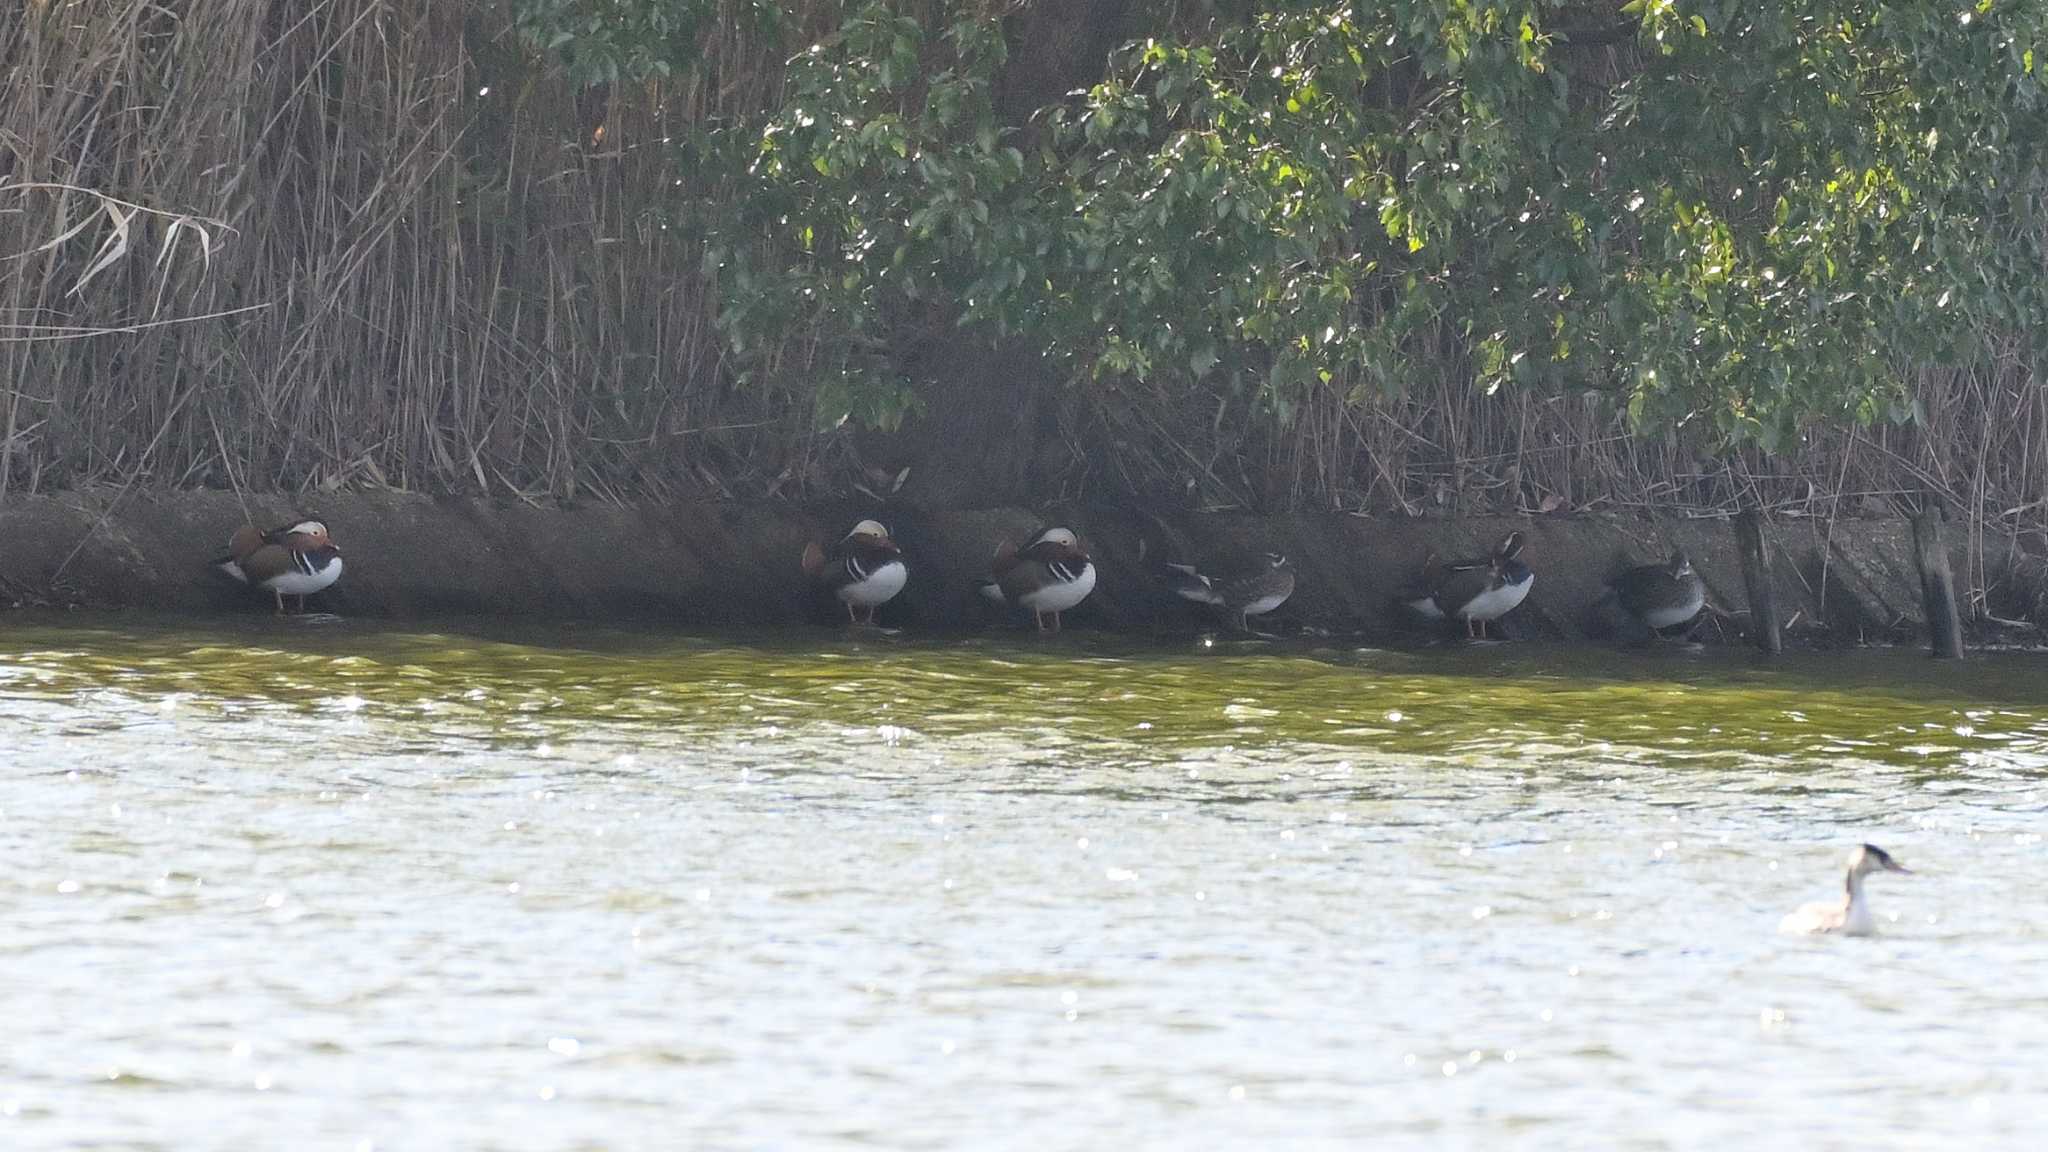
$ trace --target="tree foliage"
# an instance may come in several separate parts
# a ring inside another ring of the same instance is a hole
[[[693,30],[739,13],[788,51],[780,97],[688,162],[716,166],[729,198],[695,206],[706,237],[704,269],[726,294],[720,325],[741,363],[760,362],[794,339],[821,349],[820,415],[888,425],[916,401],[902,368],[904,342],[930,338],[1009,340],[1061,362],[1072,378],[1222,379],[1255,391],[1282,422],[1305,385],[1336,380],[1393,391],[1446,372],[1483,389],[1595,390],[1645,424],[1695,424],[1715,443],[1784,447],[1804,421],[1904,417],[1910,368],[1971,357],[1990,334],[2031,332],[2038,362],[2048,339],[2043,227],[2048,7],[2032,0],[1975,0],[1950,6],[1871,0],[1411,0],[1350,4],[1260,0],[1203,22],[1168,25],[1114,53],[1099,83],[1006,124],[997,114],[1009,6],[989,0],[823,4],[801,11],[700,0],[513,0],[520,30],[592,83],[647,81],[693,68]]]

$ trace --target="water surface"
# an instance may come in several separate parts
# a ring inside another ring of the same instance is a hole
[[[2032,1142],[2048,1109],[2048,658],[2012,654],[1939,667],[1908,651],[1801,655],[1767,668],[1744,654],[1493,646],[1411,652],[1225,644],[1140,647],[1081,636],[938,641],[831,630],[713,639],[576,630],[539,633],[22,616],[0,618],[0,1148],[333,1149],[1520,1147],[1951,1147]],[[1778,916],[1839,889],[1839,858],[1868,838],[1919,872],[1872,882],[1884,935],[1867,941],[1781,938]]]

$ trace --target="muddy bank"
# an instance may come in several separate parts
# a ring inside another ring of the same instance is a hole
[[[1042,518],[1024,509],[946,510],[873,504],[704,503],[551,507],[387,493],[340,493],[298,500],[250,498],[247,513],[265,525],[310,515],[327,521],[347,560],[346,576],[313,604],[341,614],[398,618],[466,614],[649,621],[678,626],[830,622],[836,613],[803,582],[797,560],[806,540],[835,538],[864,515],[887,522],[912,565],[910,585],[882,614],[883,624],[942,629],[983,628],[1006,621],[972,590],[998,540],[1026,535]],[[1097,593],[1068,619],[1071,626],[1139,630],[1188,628],[1204,621],[1201,612],[1163,592],[1151,576],[1160,560],[1285,552],[1298,569],[1298,591],[1271,626],[1373,636],[1417,630],[1392,599],[1431,547],[1448,556],[1477,554],[1511,530],[1522,530],[1537,583],[1506,629],[1519,638],[1584,636],[1605,579],[1627,563],[1655,559],[1682,544],[1707,583],[1714,616],[1701,629],[1703,639],[1738,639],[1746,607],[1734,537],[1725,521],[1571,517],[1396,519],[1341,515],[1156,514],[1125,507],[1071,507],[1050,514],[1083,534],[1101,569]],[[9,600],[191,611],[267,612],[270,603],[218,576],[208,565],[246,513],[230,492],[88,492],[11,498],[0,509],[0,588]],[[1785,521],[1774,524],[1779,604],[1793,637],[1838,642],[1912,639],[1921,623],[1909,525],[1891,520]],[[1975,556],[1958,530],[1949,542],[1957,578],[1978,591],[1977,617],[2044,620],[2044,564],[2015,543],[1988,541]]]

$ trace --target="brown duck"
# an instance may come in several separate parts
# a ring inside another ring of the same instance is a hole
[[[859,521],[847,535],[828,549],[813,541],[806,546],[800,560],[804,573],[816,584],[827,589],[846,606],[851,623],[863,623],[859,610],[865,610],[864,622],[873,624],[877,610],[900,592],[907,582],[907,569],[900,550],[885,526],[869,518]]]
[[[215,567],[238,581],[274,594],[279,615],[285,613],[284,596],[297,596],[299,610],[303,612],[307,595],[327,589],[341,577],[344,565],[339,548],[331,540],[324,522],[307,520],[263,531],[245,523],[231,535],[228,553],[212,562]]]
[[[1052,631],[1059,631],[1061,613],[1076,606],[1090,594],[1096,582],[1096,569],[1074,533],[1065,527],[1048,527],[1036,534],[1022,550],[1006,539],[999,545],[991,564],[990,575],[980,583],[981,594],[997,604],[1018,604],[1032,611],[1039,631],[1046,631],[1045,617],[1052,616]]]

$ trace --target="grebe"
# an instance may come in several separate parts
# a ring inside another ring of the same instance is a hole
[[[1834,933],[1857,936],[1874,934],[1876,926],[1862,888],[1864,877],[1875,871],[1911,873],[1879,847],[1867,843],[1858,847],[1850,856],[1846,876],[1846,895],[1841,901],[1809,903],[1789,914],[1781,921],[1780,931],[1793,934]]]

